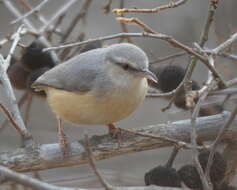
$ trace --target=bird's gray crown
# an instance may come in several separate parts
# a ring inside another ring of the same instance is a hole
[[[112,45],[107,48],[106,58],[113,63],[124,65],[122,64],[128,64],[133,68],[138,70],[142,70],[148,68],[148,59],[144,51],[138,47],[132,44],[128,43],[122,43],[118,44]]]

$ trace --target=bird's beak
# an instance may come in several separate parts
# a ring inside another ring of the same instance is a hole
[[[153,73],[148,69],[143,69],[143,70],[139,72],[139,76],[146,78],[156,83],[158,83],[158,79],[154,73]]]

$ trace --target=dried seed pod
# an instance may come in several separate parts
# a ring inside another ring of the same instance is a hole
[[[195,166],[191,165],[185,165],[179,169],[178,172],[179,175],[181,179],[187,187],[191,188],[192,189],[202,189],[202,183],[198,172]]]
[[[169,187],[181,187],[181,181],[179,177],[179,176],[174,168],[168,168],[163,166],[159,166],[150,170],[150,171],[145,174],[145,184],[148,185],[166,186]]]
[[[21,90],[26,89],[26,82],[28,75],[29,77],[29,72],[24,69],[22,65],[16,62],[15,58],[12,58],[11,61],[10,65],[7,71],[9,79],[10,79],[12,86],[16,89],[17,89]]]
[[[46,47],[40,42],[41,41],[35,40],[27,47],[23,50],[23,54],[21,59],[21,63],[24,67],[26,70],[31,71],[36,70],[43,67],[47,67],[51,68],[55,66],[55,63],[50,53],[49,52],[45,52],[41,51]]]
[[[210,170],[210,178],[213,184],[214,184],[221,181],[224,177],[227,166],[226,160],[224,158],[219,152],[215,152],[214,155],[212,164]],[[206,170],[207,165],[209,157],[210,151],[202,151],[198,156],[199,161],[204,171]]]

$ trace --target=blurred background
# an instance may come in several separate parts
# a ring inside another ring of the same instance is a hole
[[[204,0],[190,0],[186,4],[174,9],[171,9],[152,14],[126,14],[125,17],[137,17],[157,31],[172,36],[179,41],[187,45],[192,47],[194,42],[198,41],[208,14],[208,1]],[[145,172],[158,165],[165,164],[169,155],[171,152],[171,148],[162,149],[129,154],[106,160],[101,161],[97,161],[97,165],[105,178],[113,185],[126,186],[135,186],[144,185],[144,176]],[[161,123],[189,118],[191,114],[173,106],[170,110],[163,112],[160,110],[167,105],[168,101],[158,98],[147,98],[143,104],[132,115],[120,122],[116,123],[117,126],[124,128],[136,128]],[[104,14],[101,7],[108,1],[102,0],[94,0],[89,9],[85,24],[80,23],[75,29],[69,41],[76,41],[79,33],[84,31],[85,35],[85,39],[98,37],[121,32],[120,24],[115,20],[116,16],[114,13]],[[52,143],[57,142],[57,124],[55,116],[51,112],[44,98],[34,97],[29,119],[29,128],[36,142],[41,143]],[[52,169],[39,172],[42,180],[59,185],[85,187],[101,187],[88,164],[74,167]],[[210,31],[209,39],[205,46],[212,48],[216,46],[222,41],[228,38],[229,35],[237,30],[237,14],[236,10],[237,4],[237,0],[230,0],[226,1],[220,1],[216,14],[214,24]],[[153,61],[157,59],[181,51],[172,47],[164,41],[145,38],[132,38],[133,42],[139,46],[148,54],[150,61]],[[65,122],[65,131],[69,138],[73,140],[82,138],[85,130],[91,135],[98,135],[107,133],[107,128],[104,126],[76,126]],[[21,141],[16,131],[10,125],[0,132],[0,151],[11,151],[21,146]],[[16,17],[0,2],[0,18],[1,24],[0,35],[0,39],[13,32],[19,27],[19,23],[14,25],[9,23]],[[167,0],[159,1],[155,0],[125,0],[125,8],[152,8],[171,2]],[[236,76],[236,63],[230,61],[222,58],[217,58],[217,69],[222,71],[226,79],[230,79]],[[67,0],[51,0],[42,8],[41,12],[46,18],[50,18]],[[73,17],[80,9],[84,1],[78,0],[67,12],[60,28],[63,30],[69,23]],[[207,76],[207,69],[199,62],[195,70],[193,77],[200,85],[204,82]],[[190,152],[181,150],[175,162],[175,166],[177,169],[184,164],[191,161]],[[185,68],[190,59],[186,56],[172,60],[172,63],[181,65]],[[140,32],[143,30],[136,26],[128,25],[129,32]],[[6,45],[1,50],[2,55],[7,55],[10,46]],[[111,8],[119,8],[119,0],[113,0]],[[22,43],[27,45],[31,43],[32,39],[27,37],[22,40]],[[0,100],[5,102],[6,97],[1,88]],[[119,39],[107,41],[103,45],[117,43]],[[16,97],[20,98],[23,92],[16,89]],[[40,1],[28,0],[33,6],[37,5]],[[19,10],[23,13],[28,12],[23,8],[19,6]],[[2,113],[0,117],[3,122],[4,118]],[[36,28],[39,28],[39,24],[35,22]],[[235,46],[231,52],[236,53]],[[167,61],[166,64],[170,64],[171,61]],[[15,4],[17,0],[11,1]]]

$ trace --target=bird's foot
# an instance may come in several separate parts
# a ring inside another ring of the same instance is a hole
[[[117,127],[113,124],[109,124],[107,125],[108,127],[108,132],[111,137],[116,139],[118,143],[119,148],[121,144],[122,131],[121,128]]]

